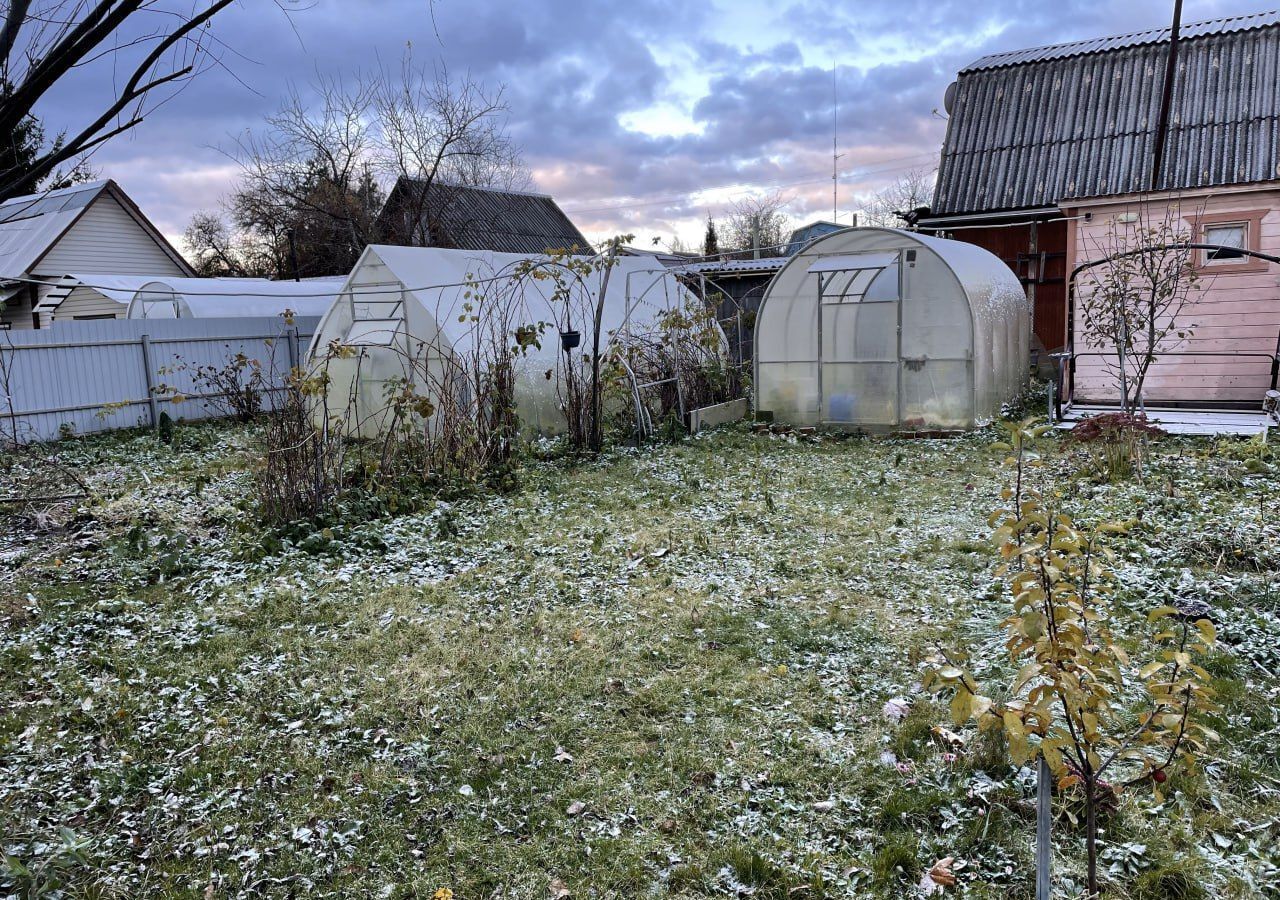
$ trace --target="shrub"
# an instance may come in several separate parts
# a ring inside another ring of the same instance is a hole
[[[1128,477],[1140,468],[1146,443],[1152,438],[1164,435],[1164,431],[1149,421],[1143,414],[1109,413],[1086,418],[1074,427],[1069,440],[1084,447],[1090,454],[1093,469],[1107,481],[1116,482]]]
[[[271,390],[260,360],[248,357],[242,351],[231,354],[224,365],[195,365],[180,359],[175,366],[161,369],[160,374],[186,373],[199,394],[198,398],[218,416],[234,417],[241,422],[251,421],[262,412],[264,396]],[[154,390],[157,395],[170,397],[175,404],[190,399],[173,386],[161,383]]]

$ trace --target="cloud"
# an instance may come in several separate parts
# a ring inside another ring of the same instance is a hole
[[[522,147],[539,188],[553,193],[591,237],[624,231],[680,233],[691,243],[699,239],[705,213],[719,213],[736,192],[780,188],[794,196],[793,214],[830,216],[832,68],[837,72],[842,196],[871,192],[909,167],[935,165],[946,123],[935,112],[958,67],[989,52],[1161,26],[1169,14],[1164,0],[1069,0],[1055,5],[1014,0],[976,4],[969,0],[863,0],[855,5],[802,0],[781,6],[761,0],[707,0],[699,5],[671,0],[634,0],[624,5],[591,0],[436,0],[315,0],[286,15],[276,4],[242,0],[215,22],[218,62],[155,112],[128,138],[112,142],[95,155],[94,166],[119,180],[167,234],[179,234],[193,211],[212,207],[233,182],[236,169],[226,155],[236,136],[259,125],[292,87],[304,92],[316,76],[336,77],[398,65],[409,44],[418,59],[505,90],[511,134]],[[40,110],[52,131],[72,128],[95,110],[122,66],[106,60],[57,90]],[[1227,13],[1226,0],[1193,0],[1187,4],[1187,22]]]

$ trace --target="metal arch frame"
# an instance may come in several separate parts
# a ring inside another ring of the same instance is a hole
[[[1067,351],[1051,355],[1058,361],[1058,373],[1053,387],[1051,408],[1053,420],[1061,420],[1062,414],[1064,376],[1069,398],[1074,396],[1076,361],[1079,357],[1099,354],[1077,353],[1075,347],[1075,308],[1077,277],[1086,270],[1118,260],[1168,250],[1229,250],[1243,255],[1280,265],[1280,256],[1238,247],[1200,242],[1175,242],[1164,244],[1153,244],[1113,254],[1103,258],[1082,263],[1073,269],[1067,279]],[[1280,333],[1278,333],[1276,351],[1271,354],[1256,352],[1175,351],[1168,355],[1267,358],[1271,360],[1271,389],[1275,390],[1280,379]]]

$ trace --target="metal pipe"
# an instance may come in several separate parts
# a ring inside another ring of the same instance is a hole
[[[154,429],[159,426],[158,409],[155,392],[153,362],[149,334],[143,334],[140,338],[141,356],[144,370],[144,374],[151,425]]]
[[[1077,356],[1093,354],[1077,354],[1074,349],[1074,319],[1076,287],[1076,281],[1079,274],[1089,269],[1116,260],[1166,250],[1217,250],[1228,249],[1238,254],[1280,264],[1280,256],[1237,247],[1228,247],[1224,245],[1193,242],[1178,242],[1169,244],[1150,245],[1114,254],[1103,258],[1082,263],[1073,269],[1067,279],[1067,306],[1068,316],[1067,353],[1069,357],[1067,393],[1068,398],[1074,397],[1074,383]],[[1272,359],[1280,358],[1280,341],[1276,352]]]
[[[1051,833],[1052,816],[1051,811],[1051,775],[1047,761],[1042,754],[1039,759],[1037,782],[1036,872],[1036,900],[1051,900],[1051,858],[1052,854]]]
[[[1154,191],[1159,190],[1162,183],[1163,166],[1172,98],[1176,74],[1176,68],[1182,9],[1182,0],[1175,0],[1172,25],[1170,32],[1170,42],[1155,138],[1152,166],[1149,188]]]

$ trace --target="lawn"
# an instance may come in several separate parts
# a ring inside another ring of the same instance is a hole
[[[0,896],[145,897],[329,896],[499,898],[614,897],[908,897],[935,859],[955,856],[961,898],[1031,898],[1034,777],[1009,766],[998,740],[963,728],[964,746],[941,746],[930,729],[948,722],[945,701],[919,692],[920,671],[937,644],[967,649],[980,679],[1010,681],[999,621],[1008,613],[986,527],[1006,477],[993,429],[953,441],[779,437],[734,430],[581,463],[532,454],[513,493],[456,492],[407,514],[359,517],[312,532],[266,533],[254,516],[252,426],[180,426],[172,448],[143,433],[68,441],[60,452],[90,483],[92,499],[0,518]],[[1280,552],[1274,511],[1280,456],[1257,442],[1162,439],[1141,481],[1098,485],[1078,451],[1061,450],[1045,471],[1082,519],[1137,517],[1134,532],[1118,539],[1121,620],[1131,651],[1140,652],[1146,610],[1175,596],[1211,602],[1223,641],[1207,664],[1225,711],[1212,722],[1223,737],[1195,772],[1174,772],[1163,804],[1143,790],[1124,791],[1104,821],[1108,897],[1280,897]],[[1079,896],[1084,850],[1065,801],[1054,833],[1059,895]],[[896,697],[911,703],[900,724],[882,711]]]

